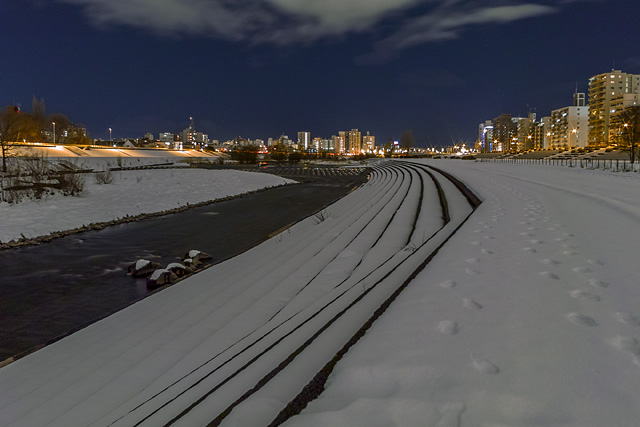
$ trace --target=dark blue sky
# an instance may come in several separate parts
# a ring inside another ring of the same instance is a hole
[[[588,77],[616,68],[640,74],[640,38],[637,21],[640,7],[638,0],[531,0],[527,2],[493,0],[170,0],[21,0],[0,2],[0,99],[6,105],[19,103],[30,112],[32,96],[45,99],[48,113],[64,113],[74,122],[86,125],[91,138],[108,138],[108,127],[113,128],[113,137],[140,137],[146,132],[178,132],[188,125],[189,116],[194,116],[197,129],[208,133],[210,138],[224,140],[237,136],[266,139],[285,133],[294,138],[299,130],[310,130],[313,136],[327,136],[353,128],[373,132],[380,144],[390,138],[398,138],[404,129],[412,129],[420,146],[449,144],[452,139],[474,141],[479,123],[505,112],[525,116],[529,107],[542,116],[569,104],[575,87],[586,92]]]

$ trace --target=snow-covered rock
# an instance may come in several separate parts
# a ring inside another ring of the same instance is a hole
[[[176,274],[171,271],[167,269],[156,269],[147,280],[147,287],[153,288],[162,286],[173,283],[177,278]]]
[[[128,267],[128,272],[134,277],[143,277],[147,276],[157,269],[162,267],[160,264],[155,262],[144,259],[139,259]]]

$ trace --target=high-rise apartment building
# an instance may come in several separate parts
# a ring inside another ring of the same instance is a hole
[[[367,131],[366,135],[363,136],[363,150],[369,153],[372,153],[375,149],[375,136],[371,135],[369,131]]]
[[[612,105],[612,101],[625,94],[635,94],[640,93],[640,75],[624,73],[620,70],[612,70],[611,72],[601,74],[594,76],[589,79],[589,132],[588,141],[589,145],[601,146],[605,146],[609,144],[612,130],[610,129],[611,115],[616,111]]]
[[[574,105],[558,109],[552,111],[551,120],[551,144],[550,148],[567,148],[586,147],[588,143],[590,116],[589,112],[590,107],[585,105],[584,98],[584,93],[574,93]]]
[[[335,152],[339,154],[343,154],[346,153],[346,141],[347,137],[345,131],[339,131],[339,135],[337,136],[334,135],[332,138],[334,142],[333,144],[335,148]]]
[[[501,115],[493,119],[493,137],[495,149],[492,151],[508,151],[517,149],[517,133],[518,129],[517,122],[517,118],[514,120],[510,114],[501,114]]]
[[[346,144],[348,153],[357,155],[362,153],[362,137],[361,132],[357,129],[353,129],[347,132],[347,137]]]
[[[307,150],[312,149],[310,132],[304,131],[300,131],[302,132],[298,132],[298,138],[297,142],[299,150]]]

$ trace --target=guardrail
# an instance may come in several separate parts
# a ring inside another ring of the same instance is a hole
[[[534,159],[512,158],[504,159],[476,159],[477,162],[486,162],[516,164],[530,164],[539,165],[560,166],[589,169],[599,169],[623,172],[640,172],[640,162],[631,163],[629,160],[611,159],[572,159],[568,158],[562,159]]]

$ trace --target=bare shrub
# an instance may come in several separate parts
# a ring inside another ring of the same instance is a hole
[[[111,184],[115,178],[110,170],[105,170],[107,171],[100,172],[96,172],[94,176],[97,184]]]
[[[86,177],[82,174],[78,173],[60,173],[56,178],[59,184],[59,188],[65,196],[76,196],[83,192],[85,188],[86,181]]]

